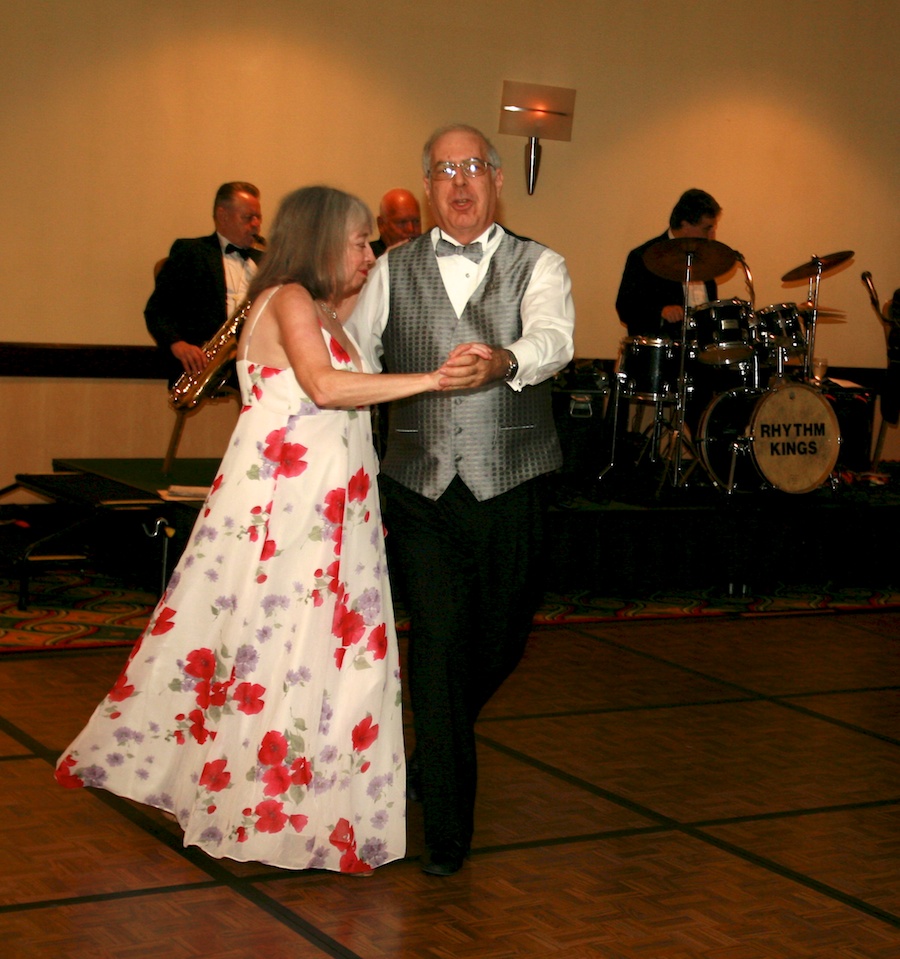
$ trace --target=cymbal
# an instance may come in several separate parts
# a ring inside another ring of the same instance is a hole
[[[842,251],[821,257],[813,256],[810,261],[790,271],[781,277],[782,282],[790,282],[803,279],[808,279],[834,268],[854,256],[854,251]]]
[[[817,317],[821,319],[822,317],[846,318],[846,311],[836,310],[825,307],[819,307],[816,312]],[[798,313],[811,314],[813,310],[813,304],[809,301],[805,301],[797,304]]]
[[[688,254],[691,254],[691,280],[704,282],[726,273],[736,260],[736,254],[731,248],[720,242],[703,238],[679,237],[657,241],[644,252],[643,259],[649,270],[662,278],[677,281],[684,281],[687,267]]]

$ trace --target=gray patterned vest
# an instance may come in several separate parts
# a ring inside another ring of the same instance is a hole
[[[560,467],[562,458],[551,407],[551,384],[549,380],[517,392],[502,383],[493,383],[479,390],[423,394],[391,404],[387,450],[382,471],[397,482],[430,499],[437,500],[457,474],[480,502],[500,494],[527,480]],[[474,341],[495,345],[512,344],[522,333],[520,305],[535,265],[545,247],[506,232],[493,255],[486,275],[458,319],[444,287],[429,233],[390,252],[390,311],[383,337],[385,369],[390,372],[418,372],[437,368],[457,344]]]

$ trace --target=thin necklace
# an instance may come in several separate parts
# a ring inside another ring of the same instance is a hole
[[[320,300],[319,299],[318,304],[322,310],[325,315],[331,318],[333,322],[337,322],[338,319],[337,312],[329,307],[327,305],[324,301]]]

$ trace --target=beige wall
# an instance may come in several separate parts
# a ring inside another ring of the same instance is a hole
[[[820,323],[816,349],[836,365],[884,367],[884,338],[858,276],[869,269],[884,299],[900,284],[900,135],[897,119],[899,4],[896,0],[693,0],[559,0],[458,0],[450,5],[391,0],[373,6],[344,1],[272,0],[250,6],[230,0],[0,0],[0,91],[5,147],[0,153],[4,221],[11,234],[2,259],[6,310],[0,340],[148,344],[141,313],[152,284],[151,268],[175,237],[209,232],[212,193],[224,179],[247,178],[259,184],[269,218],[282,194],[304,183],[325,182],[359,193],[372,207],[387,188],[407,185],[422,195],[418,157],[422,141],[440,123],[463,119],[492,134],[507,166],[502,215],[507,226],[559,249],[570,263],[578,312],[577,352],[583,356],[615,356],[622,333],[612,305],[627,250],[663,229],[674,199],[688,186],[710,190],[726,208],[718,238],[742,252],[751,267],[759,305],[805,299],[806,284],[782,285],[780,276],[814,256],[852,248],[855,260],[823,280],[819,305],[847,311],[846,323]],[[42,448],[27,455],[49,459],[71,448],[82,456],[105,455],[111,435],[129,435],[118,417],[133,408],[144,425],[121,449],[122,455],[163,455],[148,428],[148,384],[56,386],[24,379],[2,385]],[[577,93],[572,142],[547,142],[535,196],[525,193],[521,138],[495,134],[504,79],[573,87]],[[20,431],[5,443],[0,479],[26,468]],[[107,407],[111,388],[117,412],[114,433],[91,424]],[[722,296],[747,296],[738,274],[722,285]],[[167,438],[170,419],[160,402],[160,434]]]

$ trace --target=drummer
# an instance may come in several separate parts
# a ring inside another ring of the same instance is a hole
[[[663,278],[650,271],[644,261],[643,255],[648,248],[662,240],[685,237],[715,240],[717,226],[721,213],[721,207],[709,193],[699,189],[689,189],[682,194],[671,212],[668,231],[660,236],[652,238],[628,254],[616,301],[616,307],[620,320],[627,328],[629,336],[679,340],[684,316],[685,291],[683,283]],[[692,307],[717,300],[717,287],[715,279],[704,282],[690,282],[687,294],[687,304]]]

